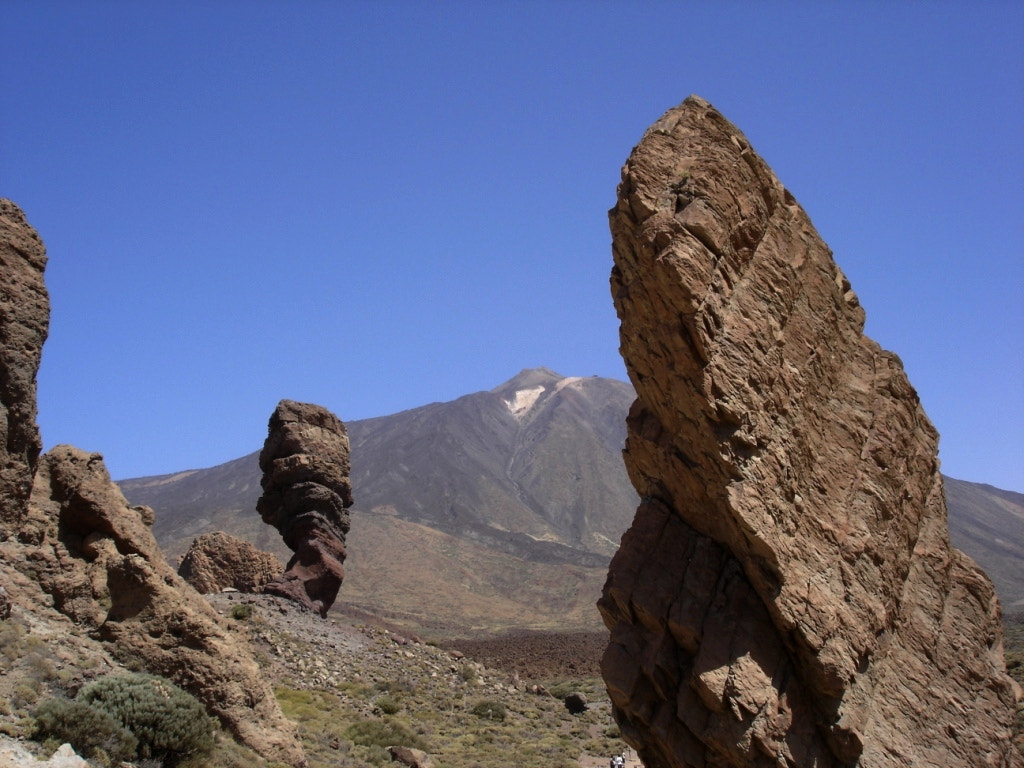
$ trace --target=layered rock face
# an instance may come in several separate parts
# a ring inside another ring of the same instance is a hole
[[[244,641],[233,636],[212,607],[168,567],[151,532],[153,513],[148,507],[131,507],[108,475],[101,456],[68,446],[58,446],[39,458],[35,381],[48,322],[48,305],[42,281],[46,255],[41,242],[16,205],[0,200],[0,268],[3,274],[0,326],[3,409],[0,421],[6,440],[0,440],[0,565],[6,610],[16,609],[53,636],[54,645],[75,646],[90,658],[112,667],[112,659],[137,663],[149,671],[168,677],[200,699],[240,741],[270,760],[300,766],[307,763],[292,723],[286,720]]]
[[[987,576],[949,543],[935,432],[897,358],[863,335],[864,311],[806,215],[741,133],[706,102],[693,96],[652,125],[625,165],[615,207],[610,213],[614,258],[612,292],[621,323],[621,350],[638,397],[629,415],[626,465],[642,502],[613,562],[599,607],[612,636],[601,667],[623,732],[650,768],[665,766],[1019,765],[1009,743],[1016,693],[1003,665],[999,606]]]
[[[345,538],[350,528],[348,508],[353,504],[350,480],[349,442],[345,426],[334,414],[317,405],[281,400],[270,419],[267,438],[259,458],[263,493],[256,505],[262,519],[279,530],[284,541],[294,552],[283,575],[267,584],[263,591],[290,599],[325,616],[335,600],[344,576]]]
[[[11,501],[4,508],[0,525],[17,530],[17,511],[23,509],[30,493],[35,467],[42,445],[37,423],[36,376],[49,325],[49,300],[43,276],[47,258],[43,242],[18,206],[9,200],[0,199],[0,498]]]
[[[264,552],[248,542],[221,531],[215,531],[196,538],[178,566],[178,574],[201,594],[209,594],[230,588],[247,593],[260,592],[264,585],[281,574],[284,569],[277,557],[271,553]]]

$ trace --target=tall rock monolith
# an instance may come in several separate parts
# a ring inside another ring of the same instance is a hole
[[[1018,689],[1005,673],[999,607],[990,580],[949,541],[937,454],[938,438],[897,358],[863,335],[865,311],[805,213],[741,133],[708,103],[693,96],[652,125],[627,161],[610,218],[614,257],[612,292],[621,324],[621,350],[637,396],[628,418],[625,464],[642,501],[614,559],[599,607],[612,636],[601,666],[623,734],[650,768],[693,766],[1019,766],[1009,739]]]
[[[10,200],[0,198],[0,538],[16,534],[19,520],[30,493],[34,474],[42,443],[37,423],[36,377],[49,327],[49,297],[43,280],[47,257],[43,242],[20,208]]]
[[[36,419],[36,380],[49,322],[49,302],[43,279],[47,255],[41,239],[16,204],[0,198],[0,585],[0,620],[16,610],[70,660],[81,658],[92,674],[119,661],[168,677],[197,696],[237,739],[268,760],[299,767],[308,763],[293,724],[284,717],[245,640],[232,632],[223,618],[167,565],[152,533],[153,510],[129,505],[106,471],[102,456],[62,444],[40,456],[41,441]]]
[[[259,458],[263,492],[256,507],[264,521],[278,529],[284,541],[294,552],[283,574],[265,585],[265,592],[290,599],[325,617],[335,600],[344,577],[345,541],[350,525],[348,509],[353,502],[350,480],[349,442],[345,425],[333,413],[318,405],[281,400],[269,420],[267,437]]]

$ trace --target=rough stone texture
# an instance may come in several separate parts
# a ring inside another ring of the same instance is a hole
[[[17,532],[19,511],[23,510],[31,490],[33,473],[42,445],[37,423],[36,376],[49,324],[49,300],[43,277],[47,259],[45,247],[37,232],[29,225],[23,211],[10,200],[0,198],[0,498],[11,501],[0,509],[0,539]]]
[[[5,736],[0,736],[0,768],[90,768],[89,763],[75,753],[72,747],[66,743],[57,748],[49,758],[45,760],[38,759],[17,742]]]
[[[412,768],[434,768],[434,763],[430,755],[421,750],[402,746],[390,746],[386,749],[394,762]]]
[[[279,530],[285,543],[294,551],[284,574],[266,585],[265,592],[291,599],[325,616],[333,603],[344,577],[345,537],[349,530],[348,508],[353,502],[350,481],[349,443],[345,426],[334,414],[317,405],[281,400],[269,421],[268,435],[259,458],[263,493],[256,506],[262,519]]]
[[[999,607],[990,582],[972,561],[949,544],[935,433],[896,357],[862,335],[865,313],[804,212],[738,130],[702,99],[692,97],[651,126],[624,166],[616,207],[610,212],[614,257],[612,292],[621,323],[621,350],[638,397],[629,415],[626,466],[642,501],[610,569],[600,609],[612,636],[601,666],[624,734],[650,768],[665,766],[1020,765],[1009,744],[1016,692],[1003,663]]]
[[[209,594],[232,588],[245,593],[260,592],[265,584],[281,574],[285,568],[274,554],[262,551],[250,543],[219,530],[199,536],[195,539],[179,565],[178,574],[201,594]]]
[[[41,458],[23,531],[29,542],[23,546],[23,556],[45,592],[51,596],[55,608],[112,646],[118,659],[139,662],[146,670],[167,677],[196,696],[242,742],[266,758],[302,766],[306,761],[292,724],[284,718],[268,684],[263,679],[245,641],[232,634],[211,606],[173,571],[163,558],[151,531],[153,513],[148,507],[131,507],[110,478],[101,456],[64,445],[55,447]]]

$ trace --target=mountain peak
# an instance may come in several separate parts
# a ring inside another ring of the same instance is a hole
[[[539,386],[545,387],[555,385],[565,377],[544,366],[533,368],[526,368],[520,371],[517,375],[490,391],[503,396],[507,396],[512,393],[522,390],[535,388]]]
[[[557,390],[566,378],[545,367],[524,369],[513,378],[490,391],[500,396],[504,400],[510,411],[516,418],[521,420],[543,396]]]

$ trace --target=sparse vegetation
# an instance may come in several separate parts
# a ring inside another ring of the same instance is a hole
[[[1006,664],[1008,673],[1022,686],[1024,686],[1024,611],[1019,611],[1004,614],[1004,627],[1005,631],[1004,642]],[[1024,701],[1020,701],[1018,705],[1014,727],[1014,734],[1013,738],[1018,750],[1024,753]]]
[[[187,758],[210,753],[214,743],[214,725],[200,702],[186,692],[162,678],[143,674],[120,674],[103,677],[85,686],[71,704],[80,704],[105,714],[129,732],[137,741],[136,754],[140,758],[154,760],[165,766],[176,766]]]
[[[367,747],[378,747],[383,748],[394,745],[401,745],[421,749],[425,749],[427,745],[423,738],[412,732],[410,728],[400,721],[393,719],[381,719],[375,718],[361,720],[349,726],[345,731],[345,736],[356,745]]]
[[[253,605],[246,603],[232,606],[230,613],[231,618],[235,620],[242,621],[250,619],[253,614]]]
[[[507,647],[516,668],[502,672],[497,657],[486,665],[426,643],[396,644],[389,632],[369,626],[350,626],[343,635],[323,636],[323,625],[310,624],[309,635],[301,635],[297,620],[287,617],[275,630],[273,620],[249,630],[251,639],[274,660],[266,672],[280,681],[274,692],[286,716],[295,721],[311,768],[365,768],[394,765],[385,748],[393,745],[421,748],[446,768],[469,768],[485,766],[534,766],[578,768],[581,753],[607,758],[625,748],[613,721],[603,682],[595,675],[556,678],[531,676],[526,670],[526,656],[516,656],[517,649],[539,659],[545,669],[560,654],[548,654],[542,646],[523,644],[517,635]],[[562,701],[546,692],[551,688],[583,692],[592,704],[587,711],[573,717]],[[260,614],[275,618],[279,613],[269,609]],[[575,663],[584,665],[583,657],[577,652]]]
[[[135,756],[138,745],[138,741],[129,730],[110,714],[80,701],[52,698],[42,702],[34,713],[35,727],[32,737],[54,748],[62,743],[70,743],[80,755],[105,765],[130,760]]]
[[[507,713],[505,705],[500,702],[491,700],[479,701],[472,709],[471,712],[478,717],[487,720],[499,721],[504,721]]]

